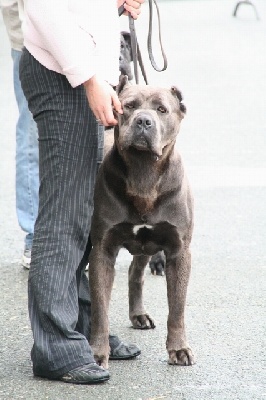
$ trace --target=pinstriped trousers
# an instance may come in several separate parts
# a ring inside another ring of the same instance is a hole
[[[29,312],[34,341],[31,354],[34,374],[53,379],[74,368],[95,361],[88,341],[90,325],[90,304],[88,280],[84,272],[91,246],[89,236],[93,203],[93,194],[97,165],[101,160],[103,137],[103,127],[99,127],[89,107],[83,86],[72,89],[65,76],[45,68],[24,49],[20,64],[20,77],[23,90],[34,118],[38,126],[39,138],[40,185],[39,196],[39,210],[35,226],[31,265],[28,284],[29,304]]]

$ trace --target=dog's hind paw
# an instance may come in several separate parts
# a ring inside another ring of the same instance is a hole
[[[134,329],[154,329],[156,326],[154,320],[147,314],[143,314],[141,315],[136,315],[131,318],[131,321]]]
[[[165,263],[166,261],[165,256],[163,251],[161,251],[152,256],[152,257],[149,263],[149,266],[152,274],[155,275],[162,276],[164,275]]]
[[[176,351],[174,350],[169,351],[169,357],[168,364],[173,365],[186,366],[190,366],[194,364],[195,364],[194,356],[191,349],[189,348],[183,348],[181,349]]]

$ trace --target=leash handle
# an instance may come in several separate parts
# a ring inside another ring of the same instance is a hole
[[[150,9],[149,18],[149,23],[148,38],[147,42],[148,52],[152,67],[158,72],[163,72],[161,71],[167,70],[166,69],[168,65],[167,58],[162,45],[161,32],[160,14],[158,5],[156,1],[156,0],[149,0],[149,11]],[[153,6],[152,1],[156,7],[157,12],[158,26],[159,43],[163,60],[163,67],[159,68],[156,63],[153,55],[152,46],[152,31],[153,11]]]

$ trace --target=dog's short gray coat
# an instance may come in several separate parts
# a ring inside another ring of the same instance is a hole
[[[134,328],[145,329],[156,327],[153,320],[146,312],[143,303],[143,293],[144,269],[151,255],[163,249],[166,257],[166,265],[165,270],[169,311],[167,326],[168,330],[166,344],[170,364],[187,365],[193,364],[193,354],[187,343],[184,322],[184,310],[191,265],[190,246],[193,227],[193,200],[180,155],[176,149],[175,142],[185,111],[181,94],[176,88],[164,89],[158,87],[129,85],[125,76],[120,82],[118,90],[124,113],[118,116],[118,126],[115,127],[113,147],[107,154],[100,168],[95,188],[94,209],[91,231],[92,249],[89,262],[89,272],[92,308],[92,321],[91,344],[97,361],[107,369],[109,352],[108,337],[109,328],[108,311],[114,276],[114,266],[119,249],[124,246],[134,257],[129,269],[129,316]]]

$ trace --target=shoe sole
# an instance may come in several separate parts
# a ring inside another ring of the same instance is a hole
[[[110,378],[110,376],[106,377],[100,378],[96,380],[87,381],[69,380],[65,380],[61,378],[59,379],[58,380],[65,383],[75,384],[86,385],[99,384],[109,380]]]
[[[75,380],[69,379],[71,380],[64,380],[61,376],[60,378],[48,377],[40,375],[35,373],[34,376],[37,378],[39,378],[51,381],[59,381],[65,383],[85,385],[86,384],[99,384],[104,382],[110,379],[110,375],[101,378],[93,379],[89,381],[83,381],[85,380],[79,381],[80,380]]]

